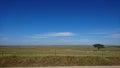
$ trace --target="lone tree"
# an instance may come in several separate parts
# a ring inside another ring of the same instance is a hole
[[[101,49],[99,48],[104,48],[104,45],[100,44],[94,44],[93,46],[99,50]]]

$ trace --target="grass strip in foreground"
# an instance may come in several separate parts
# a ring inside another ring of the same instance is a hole
[[[101,57],[93,56],[95,57],[91,56],[83,56],[85,57],[77,56],[47,56],[31,57],[27,57],[23,56],[25,57],[21,56],[22,57],[18,56],[2,56],[4,57],[0,57],[0,67],[31,67],[46,66],[104,66],[102,65],[106,66],[111,65],[109,66],[116,65],[120,65],[120,57]]]

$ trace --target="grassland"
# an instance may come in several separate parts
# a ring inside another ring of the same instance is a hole
[[[91,46],[12,46],[10,47],[0,47],[0,65],[1,67],[8,66],[73,66],[90,65],[120,65],[120,47],[114,46],[116,47],[111,46],[107,46],[99,51],[97,51],[97,49]]]

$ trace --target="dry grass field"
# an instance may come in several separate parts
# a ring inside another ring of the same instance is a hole
[[[97,49],[92,46],[10,46],[12,47],[7,46],[5,47],[1,46],[0,49],[0,67],[6,67],[6,66],[10,67],[14,67],[18,66],[19,67],[23,66],[27,67],[30,66],[34,67],[39,66],[92,66],[101,65],[99,66],[106,65],[120,65],[120,47],[118,46],[112,47],[114,46],[107,46],[99,51],[97,51]]]

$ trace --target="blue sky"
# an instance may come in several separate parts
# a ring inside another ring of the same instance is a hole
[[[0,45],[91,45],[97,43],[99,43],[107,45],[120,45],[120,0],[0,0]]]

